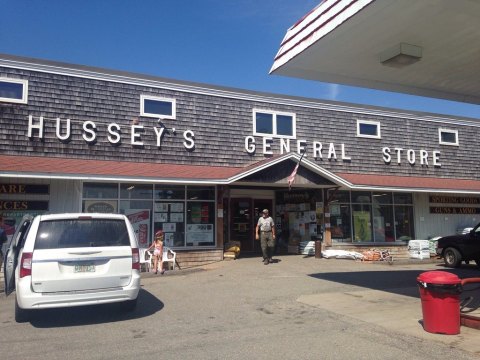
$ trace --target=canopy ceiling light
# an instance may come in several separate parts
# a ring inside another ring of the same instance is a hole
[[[422,56],[422,48],[418,46],[413,45],[404,43],[401,43],[396,46],[388,49],[384,51],[380,54],[380,61],[383,65],[392,67],[397,68],[402,68],[406,66],[410,65],[420,60]]]

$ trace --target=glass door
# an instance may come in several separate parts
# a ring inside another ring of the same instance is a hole
[[[249,252],[253,251],[253,244],[254,228],[252,228],[252,199],[241,199],[231,198],[231,219],[230,223],[231,225],[230,240],[241,241],[241,252]]]

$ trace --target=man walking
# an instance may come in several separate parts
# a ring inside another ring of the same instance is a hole
[[[275,228],[273,220],[269,215],[269,209],[264,209],[262,213],[262,217],[259,218],[256,228],[256,240],[260,239],[260,242],[265,266],[272,262],[272,256],[274,251],[275,245]]]

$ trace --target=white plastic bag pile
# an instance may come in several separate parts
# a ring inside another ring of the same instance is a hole
[[[322,257],[327,258],[347,259],[358,260],[362,260],[364,257],[364,255],[360,253],[352,251],[338,250],[326,250],[322,251]]]

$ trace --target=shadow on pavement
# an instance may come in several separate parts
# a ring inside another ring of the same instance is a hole
[[[30,320],[33,327],[40,328],[49,328],[79,326],[115,322],[146,317],[151,315],[163,309],[164,305],[161,301],[142,288],[139,293],[137,308],[131,312],[127,312],[123,311],[119,303],[85,306],[66,308],[37,310],[32,312]]]
[[[420,297],[417,285],[417,277],[426,270],[395,270],[386,266],[386,271],[368,271],[346,272],[318,273],[308,275],[315,278],[343,284],[356,286],[368,289],[383,291],[417,298]],[[475,277],[480,277],[480,271],[476,266],[466,265],[457,269],[446,268],[440,264],[434,270],[450,272],[456,275],[461,279]],[[472,305],[478,303],[480,306],[480,284],[474,284],[465,287],[461,297],[464,298],[468,296],[473,296]]]

